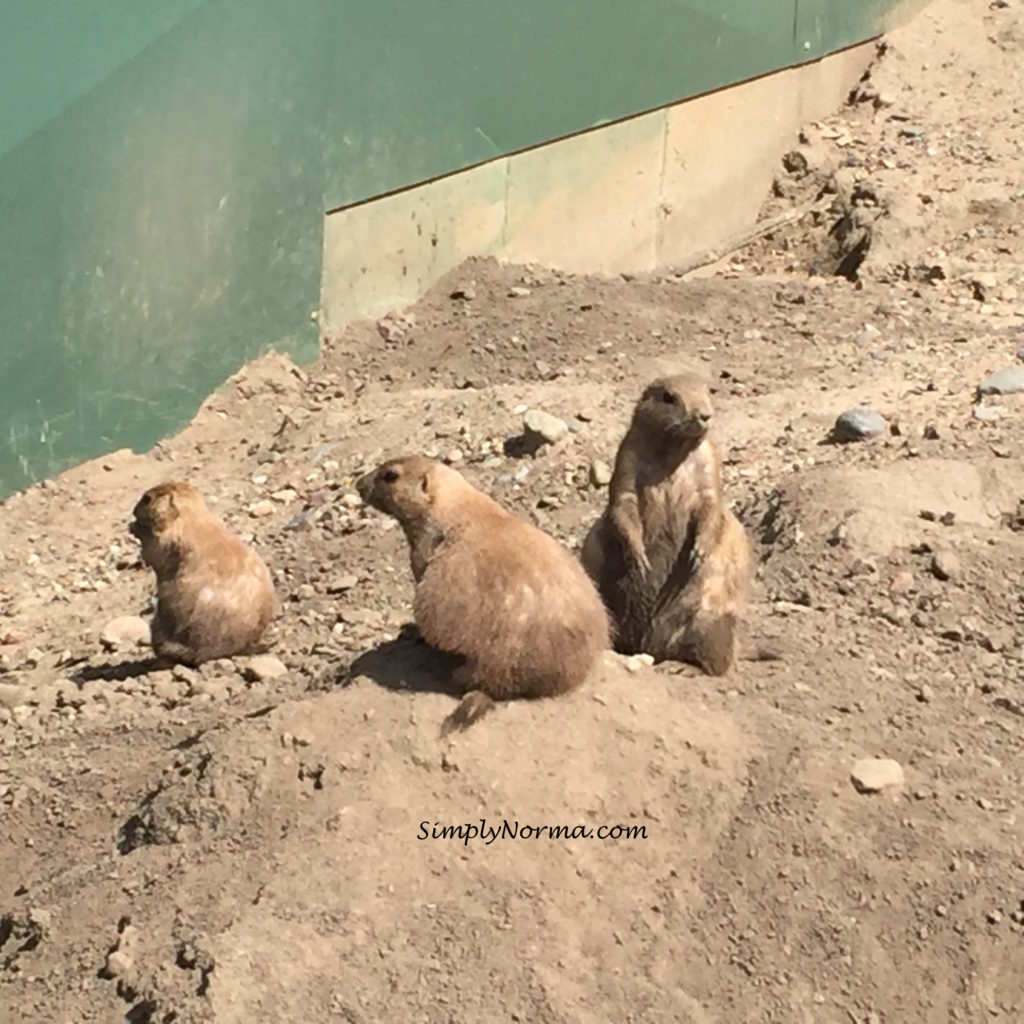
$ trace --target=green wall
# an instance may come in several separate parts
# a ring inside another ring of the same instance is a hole
[[[0,497],[82,460],[125,445],[141,451],[186,423],[205,396],[247,360],[274,346],[303,362],[316,354],[317,334],[308,314],[317,307],[324,212],[485,160],[830,52],[880,33],[892,0],[792,0],[769,3],[764,0],[502,0],[159,0],[0,0],[0,399]]]

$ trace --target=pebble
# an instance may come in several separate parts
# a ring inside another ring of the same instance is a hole
[[[987,422],[996,422],[1001,419],[1001,413],[999,408],[977,404],[972,408],[972,417],[976,420]]]
[[[518,298],[529,296],[532,292],[530,288],[519,286],[514,286],[509,289],[509,297]]]
[[[1015,365],[996,372],[987,377],[978,387],[978,395],[1004,395],[1024,392],[1024,366]]]
[[[460,300],[471,301],[476,298],[475,282],[469,282],[458,286],[450,293],[450,298]]]
[[[872,324],[866,323],[856,337],[855,342],[862,347],[879,343],[882,337],[882,332]]]
[[[263,499],[252,504],[249,508],[249,513],[252,518],[263,518],[271,516],[274,511],[274,504],[268,499]]]
[[[936,578],[942,581],[949,581],[957,579],[961,573],[961,564],[956,555],[948,549],[938,549],[933,555],[931,566],[932,571]]]
[[[568,434],[568,426],[563,420],[539,410],[531,409],[524,414],[523,419],[524,432],[528,440],[545,444],[554,444],[563,438]]]
[[[608,463],[601,460],[595,460],[590,464],[589,476],[592,485],[597,488],[608,486],[612,477],[612,470]]]
[[[855,763],[851,775],[851,782],[858,792],[866,794],[879,792],[885,789],[902,787],[905,779],[902,767],[896,760],[880,758],[866,758]]]
[[[351,589],[358,584],[358,577],[353,574],[348,574],[337,577],[327,588],[328,593],[340,593]]]
[[[181,689],[180,684],[171,679],[161,679],[154,683],[152,690],[155,696],[162,701],[169,703],[177,703],[181,696]]]
[[[446,453],[444,460],[448,465],[455,465],[463,462],[464,458],[464,452],[459,448],[453,448]]]
[[[902,571],[895,574],[890,585],[890,593],[898,595],[907,594],[913,589],[915,581],[913,576],[910,572]]]
[[[101,632],[100,639],[102,646],[111,651],[130,646],[146,646],[150,641],[150,628],[148,623],[139,616],[121,616],[110,621]]]
[[[119,977],[124,975],[131,971],[134,965],[134,960],[128,953],[120,949],[109,952],[106,961],[106,970],[108,975],[113,978]]]
[[[227,680],[220,678],[215,678],[209,680],[197,679],[190,684],[190,692],[192,696],[207,696],[214,700],[220,701],[227,700],[230,695],[230,687]]]
[[[277,679],[287,674],[287,668],[279,658],[271,655],[259,655],[252,658],[244,670],[245,677],[252,681],[263,681]]]
[[[341,497],[341,502],[345,507],[354,509],[362,506],[363,502],[360,496],[355,493],[346,493]]]
[[[922,684],[919,689],[917,695],[918,700],[923,703],[930,703],[934,698],[934,692],[931,687],[926,684]]]
[[[624,663],[627,671],[634,673],[646,668],[654,665],[654,659],[651,655],[644,653],[629,656]]]
[[[28,698],[26,690],[22,687],[18,685],[9,683],[0,683],[0,707],[13,708],[26,703]]]
[[[858,406],[843,413],[836,419],[833,429],[833,438],[839,442],[862,440],[884,433],[887,427],[887,422],[881,414],[867,406]]]

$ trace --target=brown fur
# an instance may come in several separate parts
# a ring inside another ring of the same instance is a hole
[[[657,660],[675,660],[695,663],[711,675],[725,674],[736,658],[736,634],[749,587],[750,549],[744,529],[723,501],[719,454],[707,431],[713,414],[708,386],[693,374],[680,374],[655,380],[643,392],[617,454],[607,508],[588,533],[583,545],[582,561],[612,615],[616,630],[616,648],[623,653],[646,652]]]
[[[575,558],[552,537],[513,514],[474,487],[456,471],[430,458],[411,456],[390,460],[358,480],[357,489],[366,503],[400,522],[409,544],[411,566],[416,585],[413,616],[422,635],[436,649],[465,659],[452,678],[465,699],[446,721],[444,731],[466,727],[487,712],[493,700],[549,697],[572,690],[585,680],[601,651],[610,647],[608,615],[595,588]]]
[[[189,665],[255,651],[274,614],[274,588],[268,568],[259,555],[228,530],[210,511],[198,491],[188,482],[168,482],[147,490],[135,506],[130,531],[141,543],[142,560],[155,572],[157,583],[157,608],[151,627],[153,649],[159,660]]]

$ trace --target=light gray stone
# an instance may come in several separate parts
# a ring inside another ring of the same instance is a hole
[[[150,628],[148,623],[139,616],[121,616],[110,621],[104,628],[100,636],[101,644],[107,649],[112,651],[122,648],[136,646],[144,646],[150,643]]]
[[[1024,366],[1017,365],[1005,368],[990,375],[978,387],[978,393],[983,396],[988,395],[1004,395],[1024,392]]]
[[[836,441],[845,442],[862,440],[885,433],[888,425],[884,417],[874,409],[866,406],[858,406],[843,413],[836,419],[833,429],[833,437]]]
[[[568,426],[563,420],[539,410],[531,409],[526,412],[523,418],[523,427],[527,439],[544,444],[554,444],[563,438],[568,434]]]
[[[881,758],[865,758],[856,762],[851,773],[852,785],[862,794],[876,793],[886,789],[902,787],[906,779],[901,765],[896,760]]]

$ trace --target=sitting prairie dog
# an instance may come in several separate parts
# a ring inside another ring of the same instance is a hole
[[[188,482],[168,482],[147,490],[136,504],[129,530],[141,543],[141,558],[155,573],[157,581],[157,606],[151,627],[152,648],[160,661],[194,666],[209,660],[254,652],[274,614],[275,603],[273,583],[268,568],[260,556],[233,533],[209,510],[199,492]]]
[[[442,725],[442,734],[471,725],[493,707],[493,700],[549,697],[572,690],[585,680],[601,652],[610,646],[608,615],[594,586],[574,556],[546,533],[510,512],[470,484],[460,473],[432,459],[414,455],[389,460],[358,480],[357,489],[366,504],[398,520],[409,543],[412,572],[415,580],[414,617],[422,637],[437,650],[463,658],[452,679],[464,698]]]
[[[647,653],[656,659],[692,662],[711,675],[725,674],[736,658],[736,632],[748,593],[751,555],[745,530],[723,501],[719,453],[707,433],[712,416],[711,395],[704,381],[692,373],[661,377],[647,386],[634,409],[629,428],[617,452],[606,510],[586,534],[580,557],[611,613],[616,632],[616,648],[623,653]]]

